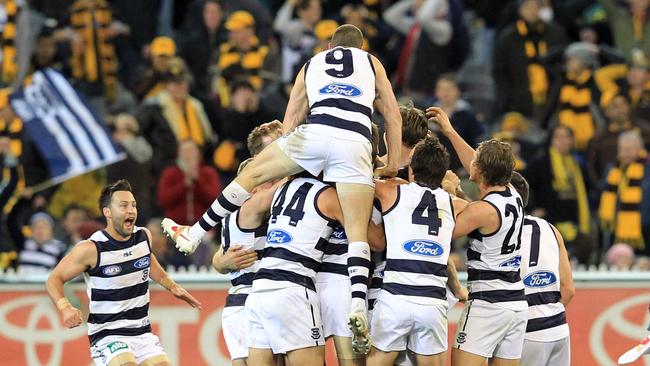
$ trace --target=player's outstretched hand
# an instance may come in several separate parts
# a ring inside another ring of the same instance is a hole
[[[448,169],[442,181],[441,186],[446,192],[452,195],[456,195],[457,188],[459,187],[460,183],[460,179],[453,171],[449,170]]]
[[[68,306],[61,311],[64,325],[68,328],[74,328],[82,324],[83,320],[82,316],[82,312],[78,309],[72,306]]]
[[[250,248],[246,249],[243,249],[242,245],[237,244],[230,247],[223,256],[223,262],[225,267],[231,270],[237,270],[249,267],[254,264],[257,259],[257,254],[254,249]]]
[[[174,284],[169,291],[177,298],[184,301],[194,308],[202,309],[202,304],[195,298],[186,290],[178,284]]]
[[[388,178],[395,177],[397,174],[398,170],[399,169],[388,166],[378,167],[374,172],[374,176],[377,178]]]
[[[463,302],[463,303],[467,301],[469,296],[468,289],[464,286],[461,285],[459,291],[458,289],[458,293],[453,295],[455,295],[458,298],[459,302]]]
[[[426,109],[426,116],[430,122],[434,122],[440,127],[440,131],[445,135],[449,134],[454,130],[449,119],[447,115],[441,108],[437,107],[430,107]]]

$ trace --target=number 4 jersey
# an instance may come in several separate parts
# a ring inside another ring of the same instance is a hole
[[[455,220],[451,198],[448,193],[439,188],[435,189],[413,183],[398,186],[397,199],[393,206],[383,213],[387,243],[386,262],[382,289],[409,301],[424,305],[442,303],[446,302],[447,263]]]
[[[497,230],[489,234],[481,234],[477,229],[469,234],[470,241],[467,253],[468,281],[469,299],[478,299],[489,302],[514,311],[521,311],[527,309],[524,288],[519,272],[521,257],[520,253],[521,237],[524,216],[522,200],[516,191],[511,187],[506,187],[505,191],[494,191],[485,195],[482,200],[488,203],[494,207],[499,216],[500,226]]]
[[[373,104],[375,97],[375,73],[370,54],[357,48],[336,47],[330,50],[324,51],[317,54],[305,64],[305,83],[309,106],[308,124],[321,124],[337,128],[336,134],[343,138],[359,140],[371,140],[371,118],[373,111]]]

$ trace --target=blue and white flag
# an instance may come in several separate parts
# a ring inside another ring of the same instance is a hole
[[[63,75],[51,68],[33,73],[31,82],[23,88],[10,95],[10,102],[15,112],[23,121],[25,129],[39,150],[47,164],[51,175],[51,184],[56,184],[93,170],[98,169],[124,159],[126,155],[113,142],[104,122],[95,114],[87,102],[73,88]]]

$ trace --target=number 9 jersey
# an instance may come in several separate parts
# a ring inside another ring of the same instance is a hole
[[[362,50],[355,48],[336,47],[317,54],[305,64],[305,83],[309,106],[308,124],[321,124],[337,128],[341,137],[362,141],[371,139],[371,119],[376,88],[375,83],[375,73],[370,54]]]

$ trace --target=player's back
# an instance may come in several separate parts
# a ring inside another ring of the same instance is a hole
[[[382,288],[395,295],[403,296],[406,300],[423,304],[436,303],[444,303],[446,298],[447,264],[455,221],[454,213],[450,195],[439,188],[432,188],[416,183],[397,186],[398,192],[395,204],[383,214],[387,244],[387,258]]]
[[[141,228],[136,226],[131,237],[126,241],[119,241],[113,238],[104,230],[96,232],[88,239],[94,243],[98,252],[98,261],[95,267],[88,270],[83,274],[87,284],[87,293],[89,300],[88,332],[91,345],[110,335],[129,336],[136,336],[151,332],[150,322],[148,316],[149,294],[149,288],[148,284],[151,252],[149,240],[145,231]]]
[[[566,322],[565,309],[560,300],[560,257],[559,245],[552,227],[546,220],[531,216],[525,216],[522,232],[521,259],[521,267],[520,271],[525,288],[526,298],[529,305],[528,312],[528,322],[526,332],[526,339],[541,342],[549,342],[558,340],[569,336],[569,328]]]
[[[500,227],[492,233],[482,234],[477,230],[467,235],[470,239],[467,255],[468,259],[467,263],[469,299],[480,299],[516,311],[524,310],[528,307],[525,300],[524,287],[519,274],[519,268],[521,259],[520,250],[521,231],[524,217],[522,200],[518,194],[513,188],[508,186],[504,191],[493,191],[484,196],[482,200],[487,202],[495,208],[500,220]]]
[[[293,286],[303,286],[314,291],[316,272],[321,263],[323,255],[335,223],[323,215],[317,207],[317,201],[320,193],[331,187],[313,178],[295,178],[286,183],[276,191],[273,199],[266,240],[266,246],[263,252],[263,256],[253,282],[253,292],[264,290],[282,288]]]
[[[237,244],[242,246],[242,250],[254,249],[257,253],[260,259],[266,242],[267,221],[255,229],[244,229],[239,226],[240,209],[222,219],[222,234],[223,253],[225,254],[231,246]],[[229,296],[227,301],[234,302],[241,302],[242,306],[246,294],[250,293],[251,288],[254,275],[258,269],[259,263],[259,258],[254,264],[246,268],[230,272],[231,282],[232,286],[229,290],[229,295],[244,295],[242,296]]]
[[[371,139],[371,119],[375,97],[375,73],[370,54],[357,48],[334,47],[335,48],[321,52],[312,57],[305,66],[305,84],[309,106],[308,124],[319,124],[336,128],[324,131],[335,134],[339,137],[357,140]]]

